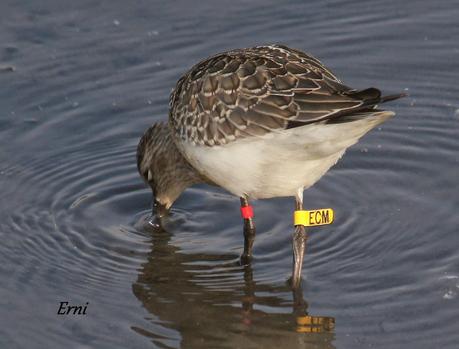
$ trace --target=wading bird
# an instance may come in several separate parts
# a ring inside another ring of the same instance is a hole
[[[229,51],[210,57],[191,68],[178,82],[170,98],[169,123],[158,122],[151,126],[141,138],[137,151],[137,166],[140,174],[153,191],[154,210],[158,216],[163,216],[183,191],[192,184],[205,183],[221,187],[240,198],[244,227],[244,251],[241,258],[244,263],[250,261],[255,234],[252,209],[247,200],[291,196],[296,198],[296,210],[302,210],[304,190],[312,186],[341,158],[347,148],[356,143],[364,134],[394,115],[391,111],[378,110],[377,105],[403,96],[403,94],[384,96],[375,88],[356,90],[345,85],[317,59],[303,52],[280,45],[271,45]],[[307,236],[304,225],[296,225],[293,237],[293,261],[292,286],[298,288]]]

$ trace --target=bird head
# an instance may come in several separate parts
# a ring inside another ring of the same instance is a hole
[[[137,166],[139,173],[147,185],[151,188],[153,196],[153,212],[158,217],[165,216],[175,201],[186,188],[192,184],[200,182],[199,176],[188,163],[178,149],[173,140],[170,132],[169,127],[166,123],[160,122],[152,125],[144,134],[140,140],[137,149]]]

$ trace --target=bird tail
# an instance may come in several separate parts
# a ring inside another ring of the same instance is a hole
[[[380,102],[382,103],[394,100],[405,97],[409,96],[408,95],[407,93],[398,93],[400,94],[396,94],[384,96],[381,97]]]
[[[351,97],[364,102],[361,108],[365,108],[372,107],[376,106],[378,104],[383,103],[401,98],[407,96],[407,93],[402,93],[384,96],[381,95],[381,90],[374,88],[366,88],[368,89],[357,91],[353,91],[346,94]]]

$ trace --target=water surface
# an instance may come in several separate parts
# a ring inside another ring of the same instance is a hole
[[[172,348],[179,347],[194,348],[456,348],[459,343],[459,232],[459,88],[456,80],[459,69],[459,2],[331,1],[314,2],[236,1],[221,6],[212,1],[190,2],[48,1],[3,1],[0,5],[0,201],[0,346],[7,348]],[[349,85],[361,88],[376,86],[389,94],[407,91],[411,96],[387,105],[398,115],[362,139],[318,184],[304,193],[306,208],[333,207],[336,215],[335,225],[310,230],[301,291],[293,295],[286,283],[291,271],[292,198],[254,201],[257,229],[253,263],[249,268],[237,265],[243,242],[238,199],[219,189],[201,185],[185,191],[162,228],[148,225],[151,195],[136,173],[135,149],[140,136],[151,123],[167,118],[169,94],[180,75],[196,62],[218,51],[269,43],[281,43],[315,54]],[[60,301],[89,305],[86,316],[57,316]],[[297,324],[297,318],[310,321],[317,325]]]

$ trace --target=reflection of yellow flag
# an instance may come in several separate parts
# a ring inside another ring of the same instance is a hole
[[[329,208],[324,209],[310,210],[298,210],[294,212],[294,225],[313,226],[332,224],[334,219],[334,213],[333,209]]]
[[[296,318],[297,326],[296,331],[300,333],[313,333],[330,332],[334,330],[335,320],[333,317],[329,317],[313,316],[306,315],[304,316],[300,316]]]

